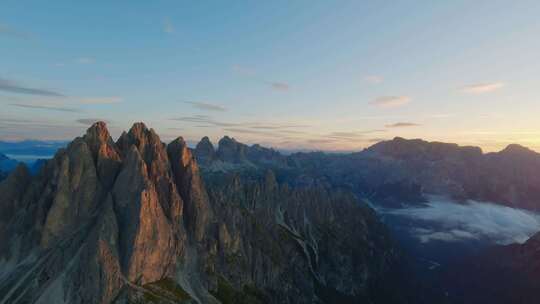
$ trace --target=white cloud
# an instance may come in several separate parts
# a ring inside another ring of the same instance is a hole
[[[80,112],[80,110],[75,108],[68,107],[56,105],[33,104],[32,104],[12,103],[14,104],[9,104],[12,106],[22,108],[30,109],[47,110],[53,111],[68,112]]]
[[[492,83],[480,83],[467,85],[463,87],[462,88],[462,92],[466,93],[479,94],[487,93],[495,91],[505,86],[505,84],[501,82],[494,82]]]
[[[483,202],[469,201],[465,203],[457,203],[443,197],[431,197],[426,206],[388,210],[380,210],[381,212],[420,221],[424,224],[417,226],[410,231],[422,242],[427,242],[435,240],[451,242],[473,239],[483,239],[499,244],[523,243],[531,236],[540,230],[540,215],[529,211]]]
[[[290,88],[289,84],[281,82],[270,82],[271,86],[274,90],[283,91],[288,91]]]
[[[202,110],[211,111],[215,111],[222,112],[227,111],[227,108],[223,106],[206,102],[187,101],[183,101],[183,103],[189,104],[198,109]]]
[[[4,91],[10,93],[23,94],[57,98],[66,96],[61,93],[56,91],[28,86],[12,80],[3,78],[0,77],[0,91]]]
[[[385,108],[389,108],[402,106],[408,103],[412,100],[410,97],[406,96],[381,96],[370,102],[370,104],[380,107]]]

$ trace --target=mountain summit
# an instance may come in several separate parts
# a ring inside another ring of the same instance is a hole
[[[197,163],[181,136],[166,146],[153,130],[138,122],[114,143],[103,121],[91,126],[84,136],[76,138],[44,165],[39,174],[32,177],[24,166],[19,166],[0,186],[0,303],[318,303],[356,303],[360,301],[392,303],[402,303],[406,297],[398,285],[400,256],[383,226],[369,209],[360,205],[351,194],[318,187],[297,189],[278,183],[271,171],[261,180],[245,180],[235,174],[206,183],[200,175]],[[217,154],[228,158],[230,148],[238,149],[231,139]],[[203,149],[211,153],[208,144]]]

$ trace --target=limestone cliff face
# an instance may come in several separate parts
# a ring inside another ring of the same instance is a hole
[[[399,254],[385,230],[369,210],[358,205],[348,193],[336,193],[326,188],[292,189],[277,182],[273,173],[269,171],[264,178],[254,180],[236,175],[214,175],[203,181],[196,161],[181,137],[165,145],[153,130],[138,122],[115,143],[110,136],[104,123],[99,122],[48,161],[37,176],[32,177],[24,166],[18,167],[0,186],[0,303],[323,303],[368,301],[384,303],[405,302],[405,295],[394,299],[381,287],[396,277],[394,269],[399,262]],[[228,155],[226,144],[220,155]]]

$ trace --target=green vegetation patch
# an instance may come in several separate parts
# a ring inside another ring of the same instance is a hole
[[[216,298],[223,304],[261,304],[268,303],[268,300],[263,292],[259,289],[254,286],[250,285],[244,285],[241,290],[235,289],[224,277],[218,277],[218,287],[217,291],[213,291],[212,295]]]

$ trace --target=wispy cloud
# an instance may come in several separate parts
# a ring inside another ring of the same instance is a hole
[[[412,127],[421,126],[420,124],[409,122],[396,122],[398,123],[389,124],[384,127],[389,128],[395,128]]]
[[[81,98],[80,97],[79,102],[83,104],[110,104],[119,103],[123,101],[123,97],[113,96],[111,97],[89,97]]]
[[[165,33],[169,34],[173,34],[175,32],[175,28],[170,18],[165,18],[163,21],[163,28],[162,28]]]
[[[407,96],[381,96],[370,102],[370,104],[380,107],[385,108],[390,108],[402,106],[410,102],[411,98]]]
[[[270,86],[271,89],[278,91],[283,91],[281,92],[289,91],[291,87],[290,84],[283,81],[270,80],[266,77],[257,76],[257,72],[253,69],[245,66],[237,65],[233,65],[232,70],[236,73],[243,76],[248,77],[258,82],[264,83]]]
[[[480,83],[467,85],[461,88],[461,91],[465,93],[480,94],[492,92],[500,89],[505,86],[505,84],[501,82],[495,82],[491,83]]]
[[[282,82],[271,82],[270,84],[272,88],[273,89],[279,91],[288,91],[290,89],[290,85],[286,83]]]
[[[23,94],[34,95],[54,97],[65,97],[65,95],[61,93],[54,91],[46,89],[30,87],[4,78],[0,78],[0,90],[5,92]]]
[[[210,126],[223,128],[228,131],[241,133],[264,134],[305,134],[307,133],[299,129],[309,127],[308,125],[296,124],[288,123],[284,122],[280,123],[270,122],[228,122],[215,119],[207,115],[190,115],[192,116],[187,116],[172,118],[170,120],[193,124],[200,127],[208,127]]]
[[[376,133],[382,132],[386,132],[386,130],[382,129],[373,129],[371,130],[346,131],[336,131],[323,135],[323,139],[324,138],[341,141],[342,142],[358,142],[365,141],[364,139],[366,135]]]
[[[175,118],[172,118],[171,120],[183,122],[198,123],[196,124],[211,125],[221,127],[231,127],[240,126],[243,124],[235,123],[231,123],[214,120],[214,119],[206,115],[195,115],[191,116],[187,116]]]
[[[356,139],[360,138],[364,136],[365,135],[359,132],[350,131],[352,132],[344,131],[340,131],[336,132],[332,132],[326,136],[332,138],[337,139]]]
[[[99,121],[103,121],[108,124],[111,123],[108,121],[103,119],[93,118],[84,118],[82,119],[77,119],[76,122],[77,122],[84,125],[90,125],[94,124],[94,123]]]
[[[306,141],[306,142],[310,144],[326,144],[335,143],[338,141],[335,139],[310,139]]]
[[[249,124],[251,128],[256,129],[260,129],[277,130],[281,129],[300,128],[306,128],[310,127],[310,125],[302,124],[269,124],[251,123],[253,124]]]
[[[228,109],[223,106],[206,102],[185,101],[184,101],[181,102],[188,104],[189,104],[198,109],[208,111],[212,111],[223,112],[228,111],[226,110]]]
[[[25,104],[15,103],[9,105],[22,108],[23,108],[46,110],[54,111],[69,112],[80,112],[80,110],[75,108],[66,107],[49,105],[45,105]]]
[[[370,143],[375,143],[387,140],[383,138],[371,138],[366,141]]]
[[[384,79],[382,76],[374,75],[368,75],[363,78],[364,82],[368,83],[369,84],[376,85],[381,83],[385,80]]]
[[[282,134],[276,132],[257,130],[255,130],[247,128],[225,128],[222,130],[233,133],[248,134],[255,134],[261,136],[280,137],[282,137]]]

